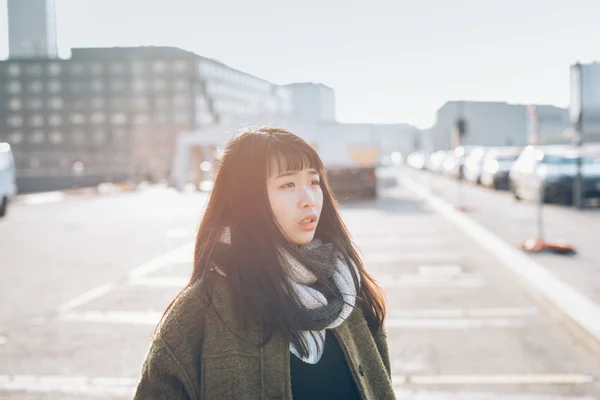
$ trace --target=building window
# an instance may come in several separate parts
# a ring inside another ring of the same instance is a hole
[[[122,142],[126,139],[127,135],[127,131],[124,129],[114,129],[113,132],[112,136],[114,141],[117,142]]]
[[[187,124],[189,121],[189,114],[185,112],[178,112],[177,114],[176,112],[174,119],[175,123],[180,124]]]
[[[8,92],[14,94],[22,93],[21,92],[21,86],[20,82],[14,81],[13,81],[8,84]]]
[[[90,103],[92,108],[95,109],[101,109],[105,107],[105,102],[103,98],[93,98]]]
[[[137,92],[141,92],[145,91],[147,86],[145,81],[144,81],[140,79],[137,79],[132,82],[132,84],[133,90]]]
[[[79,113],[73,113],[70,115],[70,119],[73,124],[84,124],[85,122],[85,117],[83,114]]]
[[[23,135],[21,132],[17,131],[18,132],[12,132],[9,136],[8,138],[10,143],[13,144],[18,144],[23,142]]]
[[[9,103],[9,106],[10,110],[17,111],[21,110],[22,108],[22,101],[18,98],[12,98]]]
[[[26,107],[29,109],[34,110],[38,110],[42,108],[43,106],[43,102],[41,98],[31,98],[26,101]]]
[[[161,108],[167,108],[169,105],[169,98],[168,98],[164,96],[160,96],[155,98],[155,103],[156,107]]]
[[[61,66],[59,63],[55,62],[54,62],[47,65],[47,69],[48,75],[53,76],[58,76],[61,72]]]
[[[32,115],[30,119],[30,125],[34,127],[42,127],[44,124],[44,119],[42,115]]]
[[[104,130],[102,129],[95,129],[93,132],[93,142],[98,145],[103,144],[106,140],[106,134]]]
[[[63,142],[64,138],[62,133],[58,131],[52,131],[49,136],[49,141],[52,143],[57,144]]]
[[[62,118],[60,115],[56,114],[53,114],[49,116],[48,121],[49,125],[56,127],[56,126],[60,126],[62,123]]]
[[[187,80],[179,79],[175,81],[174,84],[175,89],[179,91],[188,89],[190,86]]]
[[[43,70],[42,65],[38,64],[29,64],[26,69],[26,73],[31,76],[38,76],[42,75]]]
[[[173,68],[174,72],[179,73],[187,72],[189,67],[189,65],[187,61],[182,60],[178,60],[173,63]]]
[[[179,96],[175,96],[173,100],[173,104],[177,107],[185,107],[189,105],[189,100],[188,96],[182,95],[177,95]]]
[[[105,114],[100,112],[96,112],[92,114],[90,118],[90,121],[95,124],[100,124],[105,122]]]
[[[153,69],[155,73],[164,73],[166,70],[167,66],[165,62],[163,61],[155,61],[153,65]]]
[[[104,67],[102,64],[98,63],[92,63],[94,64],[90,64],[90,71],[95,75],[101,75],[104,71]]]
[[[155,114],[155,119],[156,123],[163,125],[166,124],[168,119],[166,114],[162,112],[160,112]]]
[[[167,85],[166,81],[162,79],[155,79],[153,83],[154,90],[159,91],[163,91],[166,89]]]
[[[111,102],[111,108],[115,110],[121,111],[127,107],[127,101],[126,99],[118,98],[113,98]]]
[[[142,61],[133,61],[131,65],[131,69],[134,75],[139,75],[144,73],[145,71],[146,73],[146,63]]]
[[[59,81],[53,80],[54,81],[49,81],[47,84],[48,91],[51,93],[57,93],[61,91],[61,84]]]
[[[59,97],[52,97],[49,101],[49,108],[55,110],[62,109],[63,105],[63,100]]]
[[[39,168],[41,163],[40,162],[39,158],[35,157],[31,157],[29,161],[29,167],[33,169],[35,169]],[[43,138],[42,139],[43,141]]]
[[[133,99],[133,105],[135,109],[140,110],[144,110],[147,108],[148,104],[148,100],[144,97],[137,97]]]
[[[84,132],[80,130],[77,130],[72,133],[71,139],[74,144],[81,144],[85,143],[85,134]]]
[[[136,114],[133,121],[135,125],[144,125],[148,123],[148,117],[146,114],[140,113],[138,114]]]
[[[36,81],[33,81],[28,84],[28,91],[31,93],[41,93],[43,90],[43,85],[41,81]]]
[[[37,144],[45,142],[44,141],[44,135],[43,131],[33,131],[29,136],[29,141],[32,143],[37,143]]]
[[[112,123],[116,125],[122,125],[126,123],[127,121],[127,115],[124,113],[116,113],[115,115],[114,113],[111,119]]]
[[[23,124],[23,120],[22,116],[18,115],[11,115],[7,120],[9,126],[16,127],[21,127]]]
[[[111,82],[111,86],[112,90],[120,92],[126,89],[126,85],[125,81],[121,80],[114,80]]]
[[[82,64],[78,63],[71,63],[69,66],[69,72],[74,75],[78,75],[82,74],[84,70],[84,66]]]
[[[121,74],[125,72],[125,66],[123,63],[119,62],[112,62],[110,66],[110,71],[115,74]]]
[[[7,65],[7,69],[8,75],[14,77],[19,76],[21,72],[21,68],[19,64],[12,63]]]
[[[83,89],[83,84],[80,82],[70,82],[69,85],[69,92],[73,94],[77,94],[82,93]]]
[[[98,80],[95,80],[91,82],[91,87],[92,91],[97,92],[102,92],[104,89],[104,84],[102,81]]]

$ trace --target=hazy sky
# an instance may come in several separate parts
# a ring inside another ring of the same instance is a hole
[[[336,91],[338,120],[350,122],[411,122],[423,128],[433,123],[435,110],[447,100],[462,99],[554,104],[565,107],[569,100],[569,65],[577,60],[585,62],[600,58],[600,0],[368,0],[307,0],[292,2],[277,0],[218,0],[213,1],[191,0],[56,0],[60,54],[67,58],[71,47],[85,47],[145,45],[169,45],[181,47],[276,83],[282,84],[297,81],[321,82],[333,87]],[[6,0],[0,0],[0,59],[8,56],[6,10]]]

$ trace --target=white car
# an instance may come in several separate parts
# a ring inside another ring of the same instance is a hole
[[[10,145],[4,142],[0,142],[0,217],[4,217],[6,215],[9,203],[16,196],[17,192],[16,180],[15,163],[13,154]]]
[[[525,148],[511,169],[509,177],[510,181],[510,188],[515,198],[519,199],[536,200],[541,191],[544,202],[556,202],[568,205],[572,204],[573,196],[573,184],[577,171],[577,162],[578,150],[570,146],[544,146],[537,148],[530,146]],[[582,195],[583,199],[600,197],[600,153],[587,151],[584,147],[582,161]]]

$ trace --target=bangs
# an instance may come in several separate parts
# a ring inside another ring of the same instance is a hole
[[[267,176],[293,171],[300,171],[306,169],[315,169],[319,174],[323,174],[323,165],[316,151],[306,142],[298,138],[294,141],[284,140],[273,140],[267,147],[266,162],[267,160]]]

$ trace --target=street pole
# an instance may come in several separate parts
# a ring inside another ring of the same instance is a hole
[[[584,132],[583,125],[583,79],[582,66],[579,62],[571,67],[571,96],[570,113],[571,121],[574,126],[574,145],[577,151],[576,164],[576,175],[572,186],[573,205],[578,209],[582,209],[583,204],[582,193],[582,186],[583,182],[582,173],[582,161],[583,139]]]

